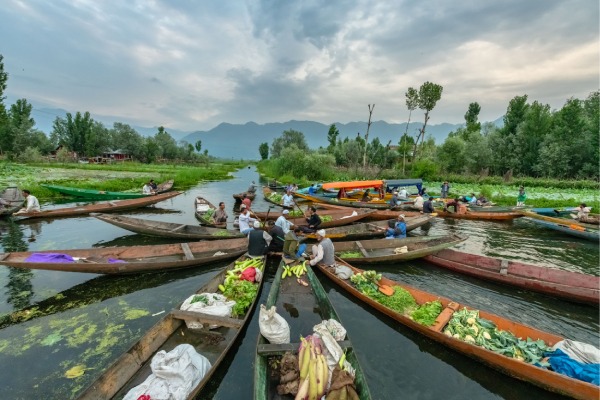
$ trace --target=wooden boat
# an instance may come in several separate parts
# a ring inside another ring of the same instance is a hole
[[[420,290],[383,277],[380,282],[381,285],[398,286],[410,292],[418,304],[439,300],[444,308],[434,324],[430,327],[418,323],[410,318],[382,305],[359,291],[347,280],[343,280],[337,277],[332,269],[318,264],[319,269],[329,278],[353,296],[409,328],[464,355],[468,356],[508,375],[531,383],[544,389],[579,399],[592,399],[597,400],[600,392],[598,386],[585,382],[493,352],[484,348],[444,334],[443,329],[447,324],[455,311],[463,308],[472,309],[467,306],[443,297]],[[480,317],[494,322],[499,330],[506,330],[521,338],[542,339],[548,346],[552,346],[565,338],[554,334],[545,332],[487,312],[480,311]],[[352,268],[355,273],[364,272],[340,260],[338,262]]]
[[[524,216],[519,212],[477,212],[467,211],[463,214],[445,211],[436,210],[435,212],[438,217],[447,218],[463,219],[476,220],[487,220],[504,221],[511,220]]]
[[[208,359],[211,364],[211,368],[186,398],[194,399],[211,378],[249,321],[259,297],[262,286],[260,281],[257,295],[243,317],[221,317],[195,312],[180,310],[181,304],[158,322],[139,340],[88,387],[79,395],[78,400],[93,400],[121,398],[132,388],[142,383],[151,373],[150,364],[153,357],[159,350],[170,351],[178,345],[184,343],[192,345],[196,351]],[[195,293],[215,293],[219,292],[218,286],[223,283],[228,271],[235,267],[235,262],[230,265],[199,289]],[[188,329],[184,321],[191,321],[221,326],[213,330],[203,329]]]
[[[572,212],[576,210],[576,207],[568,207],[563,209],[557,208],[531,208],[525,211],[535,212],[534,213],[541,215],[555,217],[566,216],[568,215]]]
[[[322,222],[319,228],[329,228],[348,225],[366,218],[375,211],[373,210],[364,210],[350,209],[350,212],[343,210],[331,210],[323,213],[319,212],[321,218],[329,216],[331,220]],[[283,214],[280,212],[256,212],[255,215],[262,220],[275,220]],[[289,221],[298,226],[307,226],[306,219],[302,217],[296,218],[288,218]]]
[[[286,206],[282,204],[282,201],[276,201],[271,198],[272,194],[277,194],[278,196],[282,196],[281,195],[273,190],[272,191],[269,187],[263,186],[262,189],[265,201],[276,205],[285,209],[289,209],[290,210],[294,208],[294,206]]]
[[[160,271],[198,266],[238,257],[247,251],[247,238],[238,238],[224,241],[197,242],[159,245],[61,250],[48,250],[33,252],[16,252],[0,254],[0,265],[26,269],[37,269],[57,271],[103,274],[125,274]],[[69,263],[35,262],[26,260],[31,256],[38,253],[64,254],[73,257],[75,262]],[[114,262],[114,260],[121,260],[124,262]]]
[[[597,244],[600,240],[600,230],[584,227],[577,224],[577,220],[572,222],[565,219],[564,222],[559,223],[550,221],[527,217],[524,219],[535,224],[567,234],[576,237],[596,242]]]
[[[592,223],[593,224],[583,222],[570,218],[562,218],[555,216],[553,217],[549,216],[541,215],[535,212],[527,211],[521,211],[521,214],[531,219],[534,219],[549,222],[560,225],[567,225],[575,227],[587,228],[594,229],[598,230],[598,224]]]
[[[378,222],[366,223],[360,223],[344,226],[326,229],[326,233],[327,237],[334,241],[345,240],[351,240],[385,236],[385,232],[388,226],[388,221],[376,221]],[[428,223],[434,217],[428,216],[420,216],[418,217],[406,218],[407,233],[408,232]],[[309,239],[316,239],[316,235],[313,233],[308,233],[304,236]]]
[[[464,241],[468,237],[457,235],[449,235],[445,236],[431,236],[409,237],[401,239],[380,239],[357,241],[335,242],[335,254],[345,261],[354,264],[377,264],[391,262],[405,261],[420,258],[437,252],[441,250],[455,245]],[[343,254],[349,252],[358,252],[363,255],[359,257],[351,256],[344,256]],[[406,253],[398,250],[406,245]],[[310,245],[306,248],[310,252]]]
[[[461,252],[449,249],[445,249],[431,255],[426,256],[425,260],[438,266],[457,272],[488,280],[519,287],[572,301],[597,305],[600,301],[600,278],[596,276],[551,268],[542,267],[523,263]],[[336,242],[336,251],[339,246]]]
[[[295,196],[310,201],[314,203],[321,203],[344,206],[348,207],[361,208],[389,209],[389,204],[385,200],[377,199],[372,200],[368,202],[363,202],[358,199],[350,198],[332,198],[323,196],[311,195],[299,193],[295,193]]]
[[[237,200],[235,201],[242,201],[245,193],[247,198],[251,199],[249,200],[254,200],[255,196],[255,193],[253,192],[241,192],[243,193],[233,194],[233,198]]]
[[[217,209],[213,204],[203,197],[197,196],[194,201],[195,212],[195,216],[201,223],[201,224],[209,227],[220,228],[226,228],[227,224],[226,222],[222,223],[215,223],[212,217]],[[212,209],[212,212],[208,211]]]
[[[21,190],[16,187],[8,187],[0,193],[0,198],[9,204],[4,205],[0,205],[0,217],[9,216],[23,207],[25,199],[22,194]]]
[[[93,213],[91,215],[103,221],[119,227],[136,233],[145,235],[190,240],[219,240],[246,237],[241,232],[232,230],[193,225],[189,225],[136,218],[119,215]]]
[[[276,305],[279,314],[286,319],[290,326],[290,337],[296,341],[301,335],[306,336],[313,333],[306,330],[325,320],[333,319],[341,323],[339,318],[324,289],[311,268],[307,269],[306,277],[309,285],[305,287],[299,284],[295,278],[282,279],[283,265],[283,260],[279,266],[271,286],[266,303],[267,310]],[[276,389],[279,379],[275,380],[271,378],[271,368],[268,358],[276,356],[281,356],[288,351],[296,353],[299,347],[299,343],[271,344],[259,333],[254,366],[254,400],[261,400],[285,398],[277,395]],[[348,335],[345,340],[337,343],[343,348],[347,350],[346,359],[356,370],[354,383],[360,399],[365,400],[371,399],[371,395],[364,375]],[[285,311],[290,307],[285,304],[290,304],[293,309],[293,316],[288,316]]]
[[[175,191],[162,194],[148,196],[136,199],[110,201],[74,207],[51,209],[53,210],[43,210],[39,212],[20,213],[14,215],[19,218],[51,218],[68,217],[84,215],[96,212],[103,212],[101,213],[120,211],[138,208],[152,205],[179,195],[184,192]]]
[[[141,189],[139,192],[118,192],[78,188],[55,185],[42,184],[42,186],[52,191],[58,192],[65,195],[76,197],[84,198],[88,200],[113,200],[134,199],[152,196],[150,195],[141,193]],[[174,183],[173,179],[159,184],[156,191],[156,194],[164,193],[172,189]]]

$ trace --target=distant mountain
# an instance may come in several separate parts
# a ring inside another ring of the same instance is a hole
[[[330,125],[320,123],[312,121],[297,121],[293,120],[283,123],[269,123],[262,125],[251,122],[244,124],[235,124],[223,123],[208,131],[197,131],[185,136],[182,140],[193,144],[201,140],[203,149],[207,149],[211,155],[224,158],[230,158],[259,159],[258,146],[265,141],[270,144],[286,130],[292,129],[303,133],[310,148],[315,149],[328,146],[327,135]],[[376,121],[371,124],[369,135],[369,142],[377,136],[384,146],[389,140],[394,145],[398,144],[400,138],[406,130],[406,123],[396,124],[390,124],[384,121]],[[354,138],[359,132],[363,138],[367,128],[367,122],[351,122],[346,124],[335,123],[336,127],[340,133],[339,139],[347,137]],[[437,143],[441,143],[451,131],[456,130],[461,124],[442,123],[438,125],[428,125],[426,132],[427,137],[432,136]],[[422,123],[418,122],[409,123],[408,130],[409,135],[415,136]]]

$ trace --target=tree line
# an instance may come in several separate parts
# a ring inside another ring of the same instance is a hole
[[[193,145],[184,141],[178,143],[161,125],[154,136],[144,137],[129,125],[116,122],[111,129],[93,119],[89,112],[67,113],[65,117],[57,117],[53,123],[53,128],[49,136],[35,128],[35,120],[31,117],[32,105],[25,99],[20,99],[7,108],[4,103],[5,99],[4,92],[6,90],[9,74],[4,70],[3,57],[0,53],[0,153],[11,160],[39,161],[62,145],[65,153],[75,152],[78,157],[96,157],[112,150],[120,150],[128,154],[137,161],[149,163],[162,159],[171,160],[183,160],[189,162],[207,162],[209,158],[208,149],[201,153],[202,144],[199,140]]]
[[[562,179],[598,179],[600,174],[600,91],[591,92],[585,100],[569,98],[560,110],[552,110],[550,106],[536,101],[528,102],[528,95],[517,96],[510,100],[501,127],[488,123],[481,124],[478,119],[481,108],[477,102],[470,103],[464,116],[465,125],[450,133],[443,143],[437,145],[431,136],[426,137],[426,128],[432,111],[441,98],[443,86],[426,81],[419,89],[410,87],[405,94],[407,108],[409,112],[407,128],[414,111],[419,108],[424,114],[423,124],[415,136],[409,135],[408,131],[401,133],[397,145],[381,143],[378,137],[369,142],[368,138],[371,116],[374,106],[369,104],[369,121],[365,136],[358,133],[356,137],[340,139],[336,125],[331,125],[327,134],[329,145],[325,148],[309,150],[302,132],[287,130],[270,145],[264,142],[258,147],[262,160],[271,159],[275,172],[278,176],[289,175],[310,179],[328,179],[333,169],[349,168],[362,171],[363,177],[368,169],[376,174],[392,169],[392,174],[398,177],[414,177],[431,178],[449,174],[489,176],[549,178]]]

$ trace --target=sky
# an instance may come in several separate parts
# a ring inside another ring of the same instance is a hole
[[[443,86],[442,97],[430,115],[430,123],[462,123],[469,103],[478,102],[481,107],[480,121],[492,121],[503,115],[511,98],[526,94],[531,102],[538,101],[559,110],[570,97],[584,99],[599,88],[599,5],[597,0],[439,0],[423,1],[403,0],[281,1],[147,0],[1,0],[0,13],[0,54],[9,77],[5,93],[7,106],[24,97],[36,108],[62,108],[72,113],[89,111],[92,115],[114,116],[117,121],[145,127],[162,126],[185,131],[208,130],[222,123],[260,123],[311,120],[327,124],[369,120],[368,104],[376,104],[371,119],[397,123],[407,121],[409,114],[405,100],[406,90],[429,81]],[[423,112],[417,109],[411,117],[413,121],[423,120]]]

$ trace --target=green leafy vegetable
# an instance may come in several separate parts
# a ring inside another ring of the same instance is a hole
[[[436,319],[442,311],[443,307],[440,301],[436,300],[435,301],[429,302],[422,304],[411,314],[411,318],[417,322],[423,325],[428,326],[432,326],[435,322]]]
[[[223,293],[227,298],[236,302],[232,309],[232,315],[233,317],[245,315],[246,311],[252,303],[258,292],[258,287],[257,285],[245,280],[233,280],[226,284],[225,285],[225,290]]]

